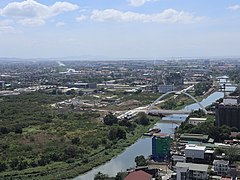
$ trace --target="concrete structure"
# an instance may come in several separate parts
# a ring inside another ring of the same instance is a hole
[[[170,92],[174,90],[174,86],[172,85],[159,85],[158,89],[159,93],[165,93]]]
[[[240,106],[238,105],[231,105],[217,104],[215,109],[216,119],[216,123],[218,127],[222,126],[223,125],[227,125],[231,127],[235,127],[239,129],[237,130],[240,130]]]
[[[157,161],[162,162],[168,160],[168,159],[170,155],[170,149],[172,140],[170,136],[171,135],[164,134],[160,134],[157,136],[153,136],[152,141],[152,156],[154,161]]]
[[[229,169],[229,161],[221,160],[215,160],[214,159],[213,164],[212,170],[218,174],[219,175],[226,175],[228,173]]]
[[[204,159],[204,155],[206,148],[206,146],[199,146],[192,144],[188,145],[186,145],[186,147],[184,151],[185,152],[185,156],[186,158],[197,159]]]
[[[166,96],[170,94],[176,94],[178,95],[183,94],[187,96],[196,102],[199,106],[204,112],[206,114],[208,113],[204,106],[194,97],[186,92],[182,90],[183,91],[174,91],[168,92],[162,95],[158,98],[150,105],[148,109],[147,114],[151,111],[156,104]]]
[[[208,165],[198,164],[190,163],[186,163],[178,162],[175,167],[177,175],[177,180],[204,180],[208,179],[207,171],[209,166]]]
[[[189,124],[196,125],[198,125],[200,123],[206,122],[207,118],[197,118],[191,117],[193,118],[189,118],[189,121],[188,119]]]

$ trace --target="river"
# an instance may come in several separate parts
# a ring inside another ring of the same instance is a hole
[[[141,138],[129,147],[123,152],[108,162],[95,168],[88,172],[75,178],[75,180],[92,180],[94,179],[94,175],[98,173],[99,172],[106,174],[110,176],[114,176],[119,172],[124,171],[128,168],[136,166],[134,161],[136,156],[140,155],[144,155],[146,157],[150,155],[151,155],[151,138],[147,137],[141,137]],[[160,128],[162,133],[164,133],[173,134],[175,129],[178,125],[175,123],[170,123],[166,121],[166,122],[160,121],[162,122],[158,122],[153,126],[159,128]],[[224,93],[222,92],[214,92],[214,93],[210,95],[205,99],[202,100],[201,103],[205,108],[215,102],[219,99],[224,97]],[[171,119],[175,120],[184,121],[188,117],[185,115],[178,115],[177,114],[163,118],[163,120]],[[198,104],[194,103],[185,107],[184,109],[189,110],[196,110],[200,108]]]

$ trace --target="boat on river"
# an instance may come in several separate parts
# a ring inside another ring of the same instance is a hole
[[[149,129],[148,132],[147,132],[142,135],[147,136],[154,136],[152,135],[160,132],[161,132],[161,129],[157,128],[151,128],[153,129]]]

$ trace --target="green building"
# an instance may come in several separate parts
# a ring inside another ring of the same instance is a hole
[[[171,145],[172,140],[170,136],[166,134],[159,134],[154,136],[153,135],[152,142],[152,157],[154,161],[162,162],[168,160],[170,155],[170,151]]]

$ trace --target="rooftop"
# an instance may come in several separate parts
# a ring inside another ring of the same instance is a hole
[[[195,139],[207,140],[208,139],[208,135],[199,134],[195,134],[186,133],[182,134],[181,134],[180,138],[184,138]]]
[[[186,145],[186,148],[184,149],[189,150],[200,150],[205,151],[206,147],[207,146],[200,146],[192,144]]]
[[[179,168],[183,167],[188,168],[190,170],[194,171],[198,171],[207,172],[209,166],[207,165],[201,164],[187,163],[177,162],[176,167],[181,167]]]
[[[123,179],[126,180],[151,180],[152,177],[153,176],[141,170],[138,171],[131,172]]]
[[[214,159],[213,164],[218,163],[216,164],[221,164],[228,165],[229,163],[229,161],[223,160],[215,160]]]
[[[208,119],[206,118],[196,118],[192,117],[188,119],[190,120],[188,121],[206,121]]]

